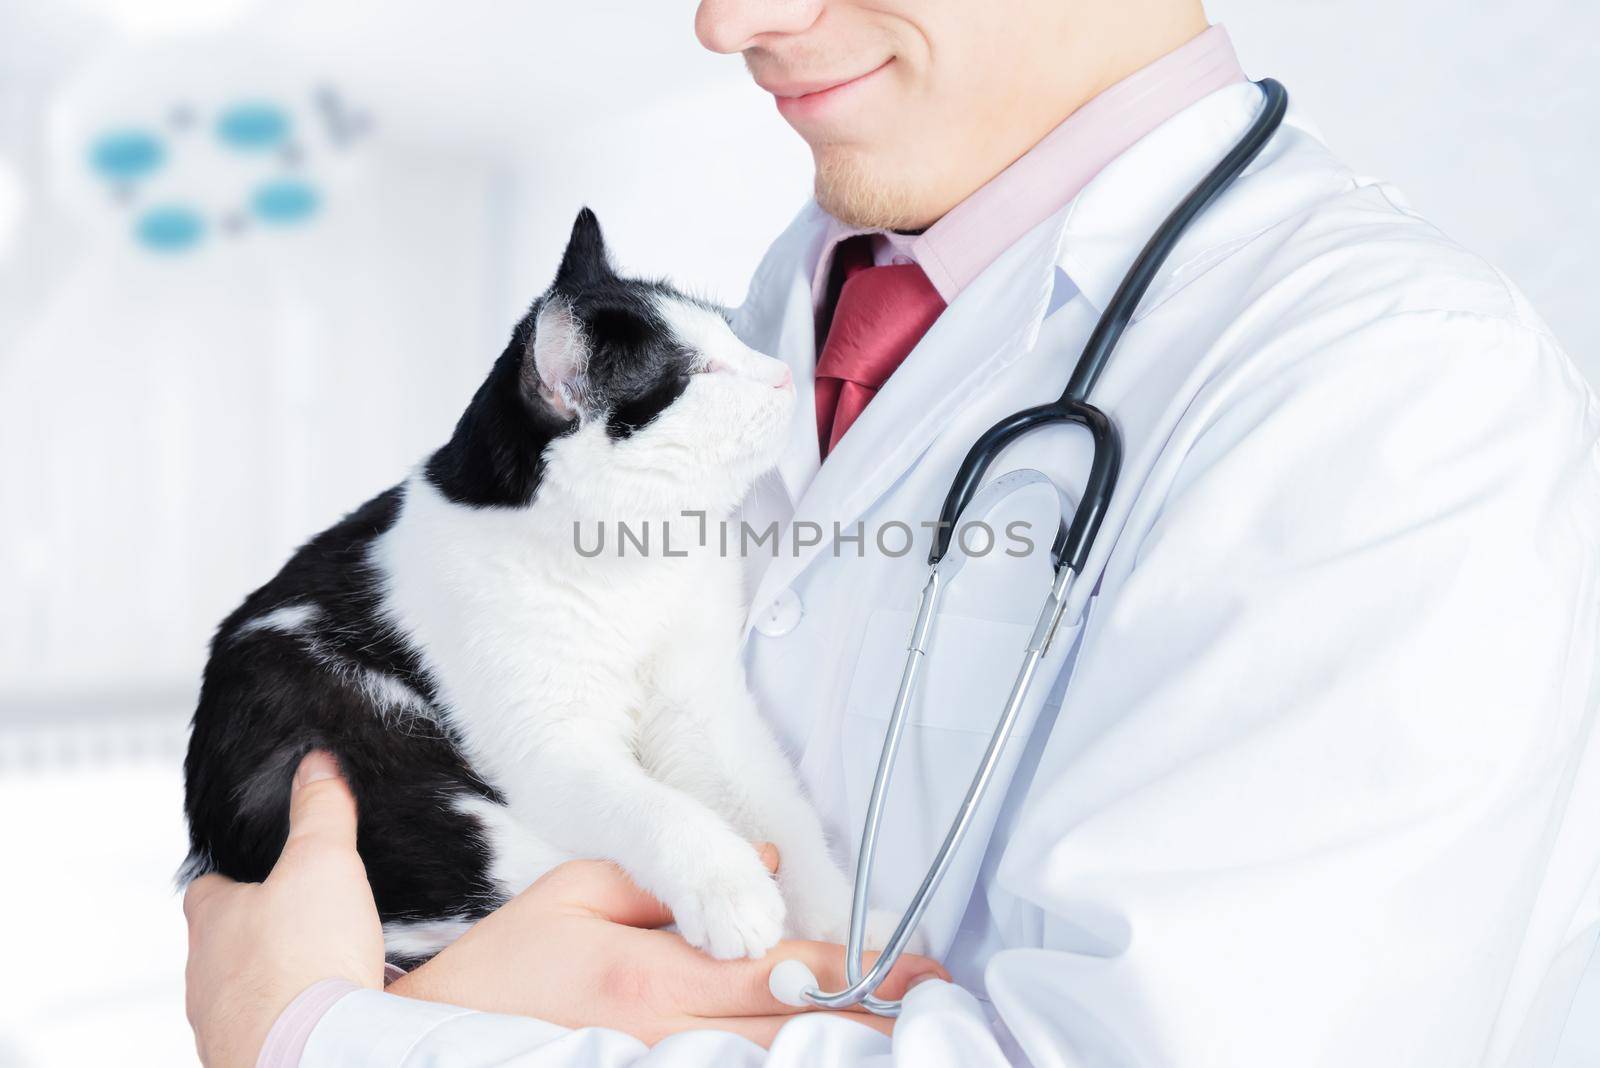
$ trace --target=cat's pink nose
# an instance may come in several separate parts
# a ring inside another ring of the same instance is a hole
[[[786,364],[782,368],[775,386],[778,389],[783,389],[791,387],[793,383],[793,378],[791,370]]]

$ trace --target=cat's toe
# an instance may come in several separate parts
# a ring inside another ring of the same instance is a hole
[[[757,862],[758,876],[740,872],[724,873],[723,877],[706,879],[703,884],[672,906],[679,932],[687,941],[719,960],[762,956],[780,940],[784,930],[785,906],[777,885]]]
[[[716,959],[760,958],[779,941],[783,934],[785,913],[783,902],[775,887],[770,885],[759,892],[728,893],[708,895],[703,902],[704,941],[699,946]]]

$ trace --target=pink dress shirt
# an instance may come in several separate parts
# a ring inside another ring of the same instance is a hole
[[[865,230],[832,220],[813,280],[813,304],[822,307],[835,247],[847,237],[872,232],[876,265],[913,262],[921,267],[947,305],[990,264],[1026,232],[1071,202],[1100,170],[1157,127],[1209,94],[1247,79],[1224,27],[1214,25],[1182,46],[1099,94],[1064,120],[1029,151],[925,230],[916,234]]]
[[[814,303],[821,307],[836,245],[854,234],[874,233],[874,260],[877,265],[914,262],[922,268],[946,304],[1028,230],[1068,204],[1103,167],[1168,119],[1213,92],[1246,79],[1224,28],[1216,26],[1105,91],[1078,109],[1025,154],[922,233],[907,234],[851,228],[835,220],[831,224],[813,282]],[[342,980],[324,980],[303,992],[275,1022],[258,1060],[258,1068],[294,1068],[314,1027],[333,1004],[358,987]],[[392,967],[386,975],[386,985],[400,973]]]

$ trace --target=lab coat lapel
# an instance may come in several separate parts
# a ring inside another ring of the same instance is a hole
[[[807,279],[797,277],[786,293],[781,332],[775,349],[776,353],[791,369],[796,391],[796,405],[788,442],[778,464],[778,471],[792,505],[798,502],[817,475],[821,461],[815,414],[815,364],[818,345],[816,340],[811,288]]]
[[[808,204],[778,239],[752,279],[749,295],[734,316],[734,332],[752,348],[783,361],[790,367],[796,390],[795,414],[784,450],[776,465],[791,511],[815,475],[821,462],[814,418],[814,375],[817,350],[811,279],[832,219],[813,202]]]
[[[777,555],[762,575],[753,598],[747,628],[777,595],[817,560],[832,553],[837,528],[851,535],[853,525],[914,462],[947,424],[952,413],[981,391],[983,382],[1033,345],[1050,297],[1061,229],[1059,218],[1026,235],[957,298],[897,370],[822,465],[818,468],[815,418],[809,381],[814,373],[815,342],[808,273],[816,259],[798,265],[784,310],[785,323],[779,332],[780,354],[805,386],[789,448],[779,467],[795,507],[791,521],[782,531]],[[922,538],[925,515],[882,516],[905,523]]]

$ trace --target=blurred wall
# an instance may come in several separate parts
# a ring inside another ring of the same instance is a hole
[[[807,195],[809,157],[731,58],[706,56],[691,37],[691,5],[282,1],[276,4],[2,0],[0,17],[0,198],[7,173],[22,190],[20,220],[0,254],[0,407],[0,702],[58,700],[95,705],[158,692],[185,704],[213,624],[302,538],[398,477],[445,432],[520,311],[549,278],[574,210],[596,207],[626,267],[666,274],[735,303],[762,250]],[[1600,201],[1592,195],[1599,8],[1582,0],[1526,0],[1522,3],[1213,0],[1252,73],[1280,76],[1358,170],[1394,177],[1421,211],[1518,278],[1591,376],[1600,376],[1600,327],[1586,309],[1600,277],[1584,242],[1600,233]],[[128,215],[83,166],[89,138],[108,124],[168,122],[181,104],[203,125],[228,99],[305,94],[330,81],[372,118],[372,133],[339,166],[313,225],[231,242],[219,233],[187,255],[153,255],[128,240]]]
[[[597,208],[625,267],[667,275],[735,304],[766,242],[803,200],[809,185],[804,149],[777,128],[769,103],[746,91],[738,61],[718,62],[694,45],[686,9],[626,21],[627,5],[599,5],[552,20],[535,5],[406,3],[239,5],[235,18],[173,35],[61,8],[0,11],[0,57],[32,35],[56,55],[0,85],[0,160],[22,179],[28,203],[0,272],[0,388],[0,726],[163,707],[185,713],[214,624],[308,535],[399,478],[444,437],[527,304],[549,281],[577,207]],[[306,101],[328,83],[372,119],[371,135],[343,155],[311,153],[288,170],[315,178],[323,199],[305,225],[225,233],[234,163],[188,148],[233,100],[285,101],[297,129],[317,121]],[[149,128],[171,147],[160,171],[123,189],[84,166],[99,131]],[[199,203],[209,230],[192,248],[157,253],[129,238],[143,204]],[[621,33],[622,47],[599,48],[597,41]]]

